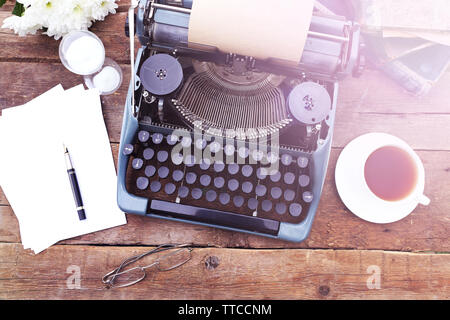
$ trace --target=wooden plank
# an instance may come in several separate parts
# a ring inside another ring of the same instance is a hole
[[[83,82],[82,76],[76,75],[67,70],[59,63],[55,64],[47,63],[22,63],[0,62],[0,69],[2,72],[2,77],[0,77],[0,109],[18,105],[24,104],[55,86],[61,83],[65,89],[70,88]],[[103,112],[107,129],[112,142],[119,142],[122,123],[123,109],[125,102],[129,84],[129,66],[122,64],[123,76],[123,83],[119,90],[114,94],[102,97]],[[10,79],[14,79],[13,83]]]
[[[79,237],[63,242],[73,244],[107,244],[112,245],[119,244],[136,245],[140,244],[151,245],[173,242],[182,242],[191,241],[198,245],[214,244],[225,247],[278,248],[338,248],[373,249],[403,251],[443,251],[450,252],[450,240],[448,236],[450,229],[448,214],[450,210],[450,170],[449,166],[450,152],[441,152],[431,151],[419,152],[419,156],[423,159],[427,174],[425,192],[431,199],[431,204],[427,207],[419,206],[410,216],[396,223],[379,225],[366,222],[360,219],[347,210],[341,201],[335,187],[334,178],[335,165],[341,150],[337,149],[332,151],[328,172],[317,215],[309,238],[303,243],[297,244],[211,228],[197,226],[131,215],[127,215],[128,225]],[[20,240],[17,221],[10,207],[0,206],[0,241],[7,242],[19,242]],[[113,146],[115,153],[118,147]]]
[[[40,33],[33,35],[29,35],[22,37],[14,34],[13,30],[5,29],[0,29],[0,35],[2,39],[2,45],[0,48],[0,61],[19,61],[50,62],[57,63],[60,61],[58,48],[61,40],[56,40]],[[102,41],[105,47],[106,55],[119,63],[129,63],[129,38],[125,37],[124,29],[127,13],[123,12],[112,15],[106,17],[104,21],[97,21],[90,30],[96,34]],[[0,12],[0,22],[8,15],[4,12]],[[141,47],[136,37],[136,48]]]
[[[446,101],[450,101],[450,90],[448,90],[450,79],[450,68],[433,87],[427,95],[421,97],[417,97],[407,93],[395,82],[378,71],[372,70],[368,70],[359,78],[348,77],[340,83],[338,105],[340,111],[344,109],[343,114],[352,113],[363,113],[387,115],[394,114],[417,114],[421,115],[436,114],[449,114],[450,112]]]
[[[396,114],[358,113],[346,112],[345,108],[342,108],[337,111],[333,142],[333,147],[341,148],[346,146],[350,142],[357,137],[363,134],[374,132],[382,132],[394,135],[404,140],[413,148],[417,150],[450,150],[450,135],[448,134],[450,125],[450,114]]]
[[[413,148],[421,150],[450,150],[450,137],[447,133],[450,122],[450,113],[428,113],[434,107],[424,104],[416,105],[416,111],[421,108],[421,112],[398,114],[400,113],[390,113],[387,109],[383,112],[371,112],[371,105],[363,103],[360,108],[354,108],[356,97],[352,100],[349,96],[348,91],[340,90],[347,95],[339,104],[337,116],[333,146],[337,148],[342,148],[354,138],[363,133],[378,131],[386,132],[396,135],[410,143]],[[67,88],[82,82],[82,77],[73,74],[66,70],[61,64],[25,63],[0,62],[0,68],[5,76],[0,79],[0,88],[9,88],[0,95],[0,108],[4,108],[22,104],[44,92],[56,84],[61,83]],[[123,65],[124,79],[121,89],[116,93],[102,98],[105,118],[111,142],[119,142],[124,103],[129,81],[129,69],[128,65]],[[369,82],[374,86],[378,83],[383,82],[382,76],[376,72],[372,73],[368,72],[367,79],[362,79],[359,87],[355,86],[352,90],[356,95],[360,95],[363,90],[363,84]],[[399,102],[407,95],[401,92],[395,93],[391,92],[392,96]],[[441,100],[437,112],[441,112],[447,100]],[[448,90],[442,90],[444,99]],[[408,108],[408,102],[401,107]],[[48,74],[53,74],[50,80]],[[11,83],[10,79],[16,79]]]
[[[183,266],[172,271],[152,273],[142,282],[131,287],[119,289],[104,289],[100,280],[104,274],[119,265],[121,261],[132,255],[145,252],[151,248],[132,247],[56,246],[37,256],[24,251],[17,244],[0,244],[0,299],[212,299],[448,299],[450,295],[450,254],[418,254],[391,252],[348,250],[244,250],[212,248],[194,249],[191,260]],[[73,278],[76,272],[81,277],[78,288]],[[378,284],[380,289],[369,289],[367,282],[373,287]],[[379,276],[380,282],[371,281]]]

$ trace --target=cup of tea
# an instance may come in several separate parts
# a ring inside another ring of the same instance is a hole
[[[370,133],[353,140],[343,151],[338,160],[335,177],[337,189],[345,205],[355,214],[365,220],[376,223],[391,223],[402,219],[411,213],[419,204],[426,205],[430,204],[430,199],[424,195],[425,181],[425,172],[423,164],[419,157],[407,143],[399,138],[385,133]]]

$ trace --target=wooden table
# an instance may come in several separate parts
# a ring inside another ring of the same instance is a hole
[[[327,177],[318,212],[309,238],[301,245],[209,228],[128,215],[128,225],[60,242],[37,256],[22,248],[17,220],[4,195],[0,190],[0,299],[308,299],[449,299],[450,292],[450,71],[445,75],[426,97],[416,98],[410,96],[378,71],[368,71],[359,79],[348,78],[341,83],[333,148]],[[376,131],[387,132],[403,138],[416,150],[424,163],[426,171],[426,194],[432,199],[429,207],[420,206],[407,218],[392,224],[378,225],[365,222],[348,211],[339,199],[334,182],[334,171],[337,158],[345,145],[361,134]],[[39,34],[22,38],[5,29],[0,29],[0,105],[2,109],[25,103],[59,83],[68,88],[82,82],[82,78],[67,71],[58,60],[58,41]],[[100,277],[127,257],[160,244],[193,242],[197,248],[193,252],[193,259],[181,269],[151,274],[146,280],[130,288],[111,290],[101,289]],[[103,110],[114,156],[117,157],[125,98],[129,81],[128,40],[124,35],[123,28],[126,15],[126,1],[117,13],[94,25],[92,29],[104,42],[108,56],[119,62],[124,72],[124,83],[117,93],[102,98]],[[66,284],[73,271],[80,271],[81,280],[78,288]],[[10,14],[10,6],[0,10],[0,21]],[[372,280],[380,279],[378,289]],[[9,156],[1,150],[1,156]]]

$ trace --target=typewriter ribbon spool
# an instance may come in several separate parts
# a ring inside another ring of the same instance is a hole
[[[140,79],[145,89],[152,94],[156,96],[165,96],[174,92],[179,88],[183,80],[183,69],[177,59],[167,54],[157,54],[148,58],[142,65],[140,73]]]
[[[289,95],[288,100],[288,104],[289,110],[293,117],[300,122],[309,125],[317,124],[325,120],[331,111],[332,105],[331,98],[325,87],[315,82],[303,82],[294,88]]]

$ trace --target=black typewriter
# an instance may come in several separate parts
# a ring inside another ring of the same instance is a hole
[[[126,29],[135,32],[142,45],[132,66],[133,73],[124,114],[118,169],[118,205],[124,212],[209,226],[298,242],[306,239],[311,228],[322,190],[331,146],[339,79],[359,69],[359,26],[342,17],[314,12],[300,64],[287,66],[274,60],[263,60],[228,52],[194,49],[188,45],[189,18],[194,1],[171,0],[149,1],[138,2],[138,10],[131,9]],[[131,48],[134,53],[134,38],[131,34]]]

